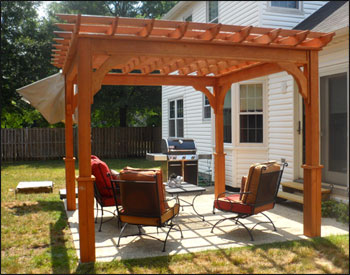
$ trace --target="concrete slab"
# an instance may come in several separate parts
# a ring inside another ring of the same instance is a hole
[[[15,190],[15,196],[17,196],[17,193],[44,193],[53,192],[53,187],[54,183],[51,181],[32,181],[30,182],[19,182]]]
[[[278,232],[273,231],[272,224],[262,224],[257,226],[253,231],[254,241],[251,241],[248,232],[241,226],[236,225],[231,221],[226,221],[222,223],[215,228],[213,233],[210,232],[213,225],[221,218],[232,216],[226,213],[218,212],[214,215],[212,212],[212,205],[214,198],[213,186],[207,187],[208,191],[196,198],[195,203],[196,210],[205,216],[205,221],[195,214],[191,207],[185,207],[183,211],[180,208],[180,214],[173,221],[180,225],[183,232],[183,238],[181,239],[179,231],[173,230],[170,232],[166,246],[166,252],[162,252],[163,243],[146,236],[138,237],[140,236],[125,237],[121,238],[120,247],[117,247],[118,238],[120,231],[116,218],[102,225],[102,232],[98,232],[99,224],[99,218],[95,227],[96,253],[96,261],[101,262],[105,262],[117,259],[123,259],[140,258],[198,252],[206,250],[245,246],[291,240],[308,239],[303,234],[303,215],[302,210],[295,207],[291,207],[287,205],[277,204],[273,210],[267,211],[268,216],[273,220]],[[330,218],[322,218],[321,236],[327,236],[333,234],[348,234],[349,230],[347,226],[338,222]],[[67,211],[68,219],[78,257],[79,257],[78,211]],[[156,227],[145,227],[141,230],[151,235],[164,240],[166,233],[165,229],[159,229],[158,235]],[[267,220],[263,215],[257,215],[241,221],[249,228],[252,228],[256,222]],[[128,225],[123,236],[139,232],[136,226]],[[190,202],[192,201],[194,195],[189,195],[180,197]],[[112,216],[112,214],[105,212],[104,218]],[[113,212],[114,208],[106,208]]]

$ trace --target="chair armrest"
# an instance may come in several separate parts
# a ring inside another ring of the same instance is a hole
[[[248,194],[252,193],[250,191],[248,192],[236,192],[227,191],[220,193],[217,198],[217,199],[221,197],[226,195],[227,194]]]

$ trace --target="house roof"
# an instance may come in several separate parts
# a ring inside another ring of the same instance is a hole
[[[340,21],[344,20],[344,16],[336,16],[339,12],[347,14],[347,25],[349,25],[349,21],[348,4],[344,5],[349,1],[330,1],[315,12],[297,25],[292,29],[298,30],[315,29],[315,27],[319,25],[325,21],[332,21],[328,23],[334,27],[326,31],[333,31],[340,28],[345,26],[338,26]],[[345,19],[346,21],[346,16]]]
[[[158,47],[163,44],[162,50],[157,50],[157,55],[151,56],[143,56],[139,54],[133,55],[133,58],[115,68],[121,70],[122,74],[130,74],[135,75],[135,70],[139,70],[143,74],[150,74],[156,70],[162,75],[168,75],[176,72],[181,75],[188,75],[196,72],[197,77],[209,75],[219,76],[249,67],[257,65],[263,61],[242,56],[234,58],[210,58],[216,53],[206,54],[207,58],[200,57],[197,53],[191,53],[189,48],[199,44],[205,46],[215,45],[232,46],[257,47],[256,51],[263,52],[263,48],[301,50],[319,50],[330,42],[335,33],[325,33],[305,31],[281,29],[264,28],[249,26],[242,26],[206,23],[144,19],[98,16],[67,14],[60,14],[56,16],[68,22],[55,24],[62,30],[54,33],[61,38],[55,38],[52,63],[65,72],[75,53],[77,46],[77,39],[86,38],[114,40],[118,41],[118,46],[127,43],[127,50],[132,51],[135,41],[156,42]],[[93,68],[99,68],[109,56],[101,52],[100,56],[95,56],[93,62]],[[171,51],[171,45],[180,45],[184,51],[181,56],[173,57]]]

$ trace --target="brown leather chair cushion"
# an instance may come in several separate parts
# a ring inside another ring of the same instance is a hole
[[[266,173],[280,170],[280,165],[275,161],[268,161],[270,162],[262,163],[256,163],[250,166],[250,167],[247,179],[244,190],[244,192],[252,192],[249,194],[243,194],[242,199],[242,203],[248,204],[255,203],[256,198],[256,194],[257,192],[260,179],[261,169],[266,165],[267,169],[262,171],[262,173]]]
[[[168,209],[168,204],[166,203],[166,199],[165,186],[163,185],[162,178],[162,171],[159,169],[141,169],[129,167],[127,165],[120,173],[120,178],[121,180],[132,181],[152,181],[157,180],[158,195],[159,197],[161,215],[162,214],[166,211],[167,207]],[[135,203],[142,203],[144,202],[139,202],[135,196]],[[136,196],[136,191],[135,194]]]

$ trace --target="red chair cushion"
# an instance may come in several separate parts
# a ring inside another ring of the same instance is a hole
[[[97,156],[94,155],[91,155],[91,160],[94,159],[100,160],[99,159]]]
[[[250,214],[252,211],[252,207],[248,205],[244,204],[239,200],[240,194],[235,194],[222,198],[220,198],[214,201],[214,207],[219,210],[228,212],[241,213]]]
[[[227,212],[229,212],[247,214],[255,214],[274,208],[274,203],[272,203],[257,207],[253,208],[251,205],[245,204],[239,199],[240,195],[241,194],[234,194],[229,196],[221,198],[220,198],[214,201],[214,207],[219,210]]]
[[[91,165],[92,173],[95,177],[95,181],[98,189],[102,197],[113,197],[113,192],[110,179],[107,175],[107,173],[110,173],[110,169],[108,168],[107,164],[99,159],[91,159]]]

